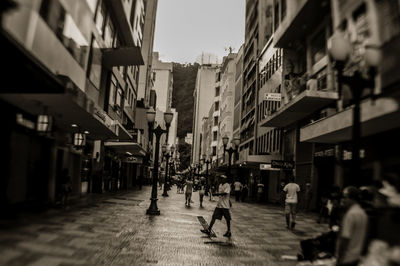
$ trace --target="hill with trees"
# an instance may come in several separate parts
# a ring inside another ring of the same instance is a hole
[[[184,141],[186,134],[192,132],[193,116],[193,93],[195,86],[197,71],[200,64],[187,64],[173,63],[173,85],[172,106],[177,109],[178,115],[178,124],[177,135],[179,139],[179,148],[181,155],[181,168],[184,169],[188,167],[190,163],[190,151]]]

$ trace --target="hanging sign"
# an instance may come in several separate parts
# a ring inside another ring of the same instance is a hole
[[[289,161],[275,160],[271,160],[271,166],[272,168],[289,169],[294,169],[294,161]]]
[[[265,93],[264,96],[264,100],[271,101],[279,101],[280,103],[281,99],[281,93]]]

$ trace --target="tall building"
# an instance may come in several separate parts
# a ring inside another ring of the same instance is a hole
[[[227,136],[232,142],[233,138],[233,121],[234,103],[235,79],[235,73],[236,67],[235,63],[236,53],[230,53],[224,57],[222,63],[220,67],[220,73],[221,77],[220,84],[220,95],[221,93],[219,109],[220,113],[218,136],[218,144],[217,148],[218,156],[220,158],[220,163],[228,164],[229,157],[227,153],[224,154],[224,148],[222,140],[222,137]],[[232,145],[229,143],[227,147],[228,148]]]
[[[272,23],[274,7],[272,0],[260,1],[246,0],[245,40],[243,51],[243,88],[241,114],[241,127],[240,138],[241,136],[240,152],[241,156],[247,154],[252,156],[255,152],[255,136],[257,128],[255,118],[256,120],[257,90],[257,58],[265,45],[272,35]]]
[[[154,38],[156,16],[158,3],[158,0],[144,0],[145,10],[145,21],[143,31],[143,37],[142,52],[144,64],[140,66],[138,86],[138,100],[144,99],[143,100],[145,108],[149,106],[150,96],[150,91],[153,87],[152,66],[152,62]]]
[[[234,101],[233,126],[233,136],[235,137],[239,137],[240,139],[240,131],[241,109],[241,102],[243,86],[243,44],[238,51],[237,55],[235,58],[235,80]]]
[[[3,70],[0,99],[2,112],[6,120],[1,145],[3,151],[1,165],[3,170],[1,195],[3,204],[22,204],[28,202],[40,203],[57,203],[61,181],[61,174],[67,169],[72,179],[73,190],[72,196],[77,197],[84,193],[129,187],[136,183],[138,169],[144,152],[141,144],[133,141],[132,131],[134,130],[138,81],[139,65],[143,64],[141,50],[144,19],[144,4],[142,0],[130,1],[89,0],[85,1],[61,1],[57,0],[21,1],[15,9],[3,15],[1,41],[4,53],[13,58]]]
[[[200,158],[202,153],[201,148],[202,139],[201,130],[202,121],[203,117],[207,116],[210,107],[210,103],[214,101],[214,97],[215,81],[217,66],[215,65],[201,65],[198,70],[196,80],[195,89],[193,95],[194,99],[193,120],[193,137],[192,150],[191,163],[199,163]]]
[[[164,62],[159,59],[159,52],[153,52],[153,56],[152,67],[154,78],[154,89],[156,93],[157,97],[157,108],[163,112],[164,112],[169,108],[171,108],[172,101],[173,81],[173,62]]]

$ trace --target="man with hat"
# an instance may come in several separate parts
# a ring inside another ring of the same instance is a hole
[[[218,189],[218,193],[212,194],[219,197],[218,202],[215,209],[208,229],[203,229],[200,231],[206,234],[211,235],[213,225],[214,225],[216,219],[217,219],[221,220],[223,216],[224,217],[226,221],[227,227],[227,231],[223,236],[227,237],[231,237],[230,223],[231,219],[230,210],[230,196],[231,188],[226,175],[221,175],[220,178],[220,184]]]

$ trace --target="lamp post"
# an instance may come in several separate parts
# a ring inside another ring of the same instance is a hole
[[[166,149],[167,149],[168,143],[169,132],[169,128],[173,118],[173,113],[172,113],[170,108],[168,108],[166,112],[164,114],[164,119],[166,127],[166,134],[165,151],[163,145],[163,155],[165,152],[166,162],[166,166],[164,182],[164,188],[162,196],[167,197],[168,197],[167,190],[167,185],[168,171],[169,153]]]
[[[227,174],[230,178],[231,172],[230,174],[231,168],[231,164],[232,154],[237,152],[237,149],[240,143],[240,138],[236,137],[235,136],[232,142],[232,147],[231,147],[228,149],[226,148],[229,140],[229,137],[225,135],[222,139],[223,140],[224,152],[224,159],[225,157],[225,152],[228,152],[229,156],[229,158]]]
[[[154,159],[154,167],[152,188],[151,199],[151,203],[149,207],[146,212],[146,214],[151,215],[159,215],[160,211],[157,206],[157,191],[158,169],[159,153],[160,139],[162,135],[162,134],[167,133],[167,131],[163,129],[162,129],[159,124],[153,131],[152,129],[155,118],[156,113],[153,108],[150,108],[146,113],[146,117],[149,124],[149,128],[152,130],[149,133],[155,134],[156,140]],[[165,115],[164,118],[165,120]]]
[[[166,161],[165,164],[166,165],[165,169],[164,186],[164,190],[162,196],[166,197],[170,196],[167,193],[167,186],[168,172],[169,162],[170,154],[167,148],[166,144],[165,143],[162,147],[162,151],[163,155],[164,156]]]
[[[170,152],[171,152],[170,156],[172,159],[170,163],[171,163],[169,173],[168,181],[169,181],[167,189],[170,190],[172,182],[172,177],[173,169],[175,173],[174,162],[175,162],[174,158],[175,146],[173,145],[171,145]]]
[[[206,192],[207,194],[208,188],[208,180],[209,172],[208,174],[209,167],[209,163],[210,165],[211,161],[207,155],[205,154],[203,154],[203,159],[202,159],[203,161],[206,165],[206,189],[207,187]]]
[[[368,78],[364,77],[358,69],[352,76],[343,75],[343,70],[346,63],[348,61],[353,49],[349,40],[345,38],[342,33],[336,32],[328,41],[327,45],[330,56],[335,62],[335,67],[337,70],[337,75],[339,99],[341,98],[342,90],[342,84],[346,84],[350,87],[352,94],[352,99],[354,104],[353,113],[352,140],[352,154],[351,175],[354,179],[356,185],[361,185],[360,174],[360,146],[361,138],[360,115],[360,103],[362,99],[363,90],[368,87],[374,91],[376,70],[380,63],[381,59],[381,53],[377,46],[367,45],[364,48],[363,60],[368,69]]]

